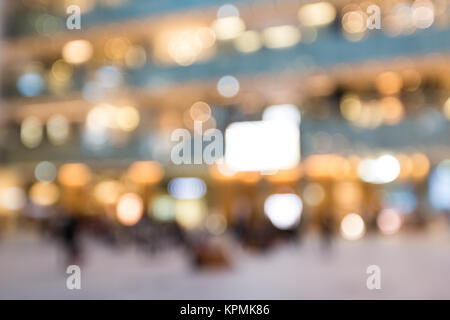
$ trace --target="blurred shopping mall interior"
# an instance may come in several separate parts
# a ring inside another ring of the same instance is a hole
[[[450,1],[444,0],[80,0],[0,0],[0,297],[69,298],[416,298],[450,298],[449,275],[443,271],[450,266]],[[87,277],[80,294],[65,289],[66,266],[79,264]],[[380,293],[366,289],[366,267],[378,264],[384,277]]]

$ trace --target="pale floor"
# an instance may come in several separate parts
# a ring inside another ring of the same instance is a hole
[[[173,251],[150,256],[132,247],[116,250],[89,240],[86,255],[86,262],[82,267],[82,290],[66,290],[66,275],[59,248],[49,242],[30,235],[22,235],[0,240],[0,298],[75,299],[277,299],[424,299],[450,299],[450,239],[444,234],[439,237],[432,237],[427,235],[383,237],[369,237],[358,242],[336,241],[332,256],[327,257],[320,251],[316,240],[309,238],[300,246],[284,245],[264,254],[232,250],[232,269],[226,270],[194,271],[181,251]],[[366,286],[366,267],[373,264],[381,267],[381,290],[368,290]]]

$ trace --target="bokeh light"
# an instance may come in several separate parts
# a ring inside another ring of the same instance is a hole
[[[128,172],[128,177],[134,182],[140,184],[153,184],[159,182],[163,178],[164,174],[164,170],[162,166],[158,162],[152,161],[139,161],[134,163],[129,167]]]
[[[43,125],[40,119],[36,117],[29,117],[24,119],[21,125],[21,140],[24,145],[29,148],[34,148],[38,147],[41,143],[43,138]]]
[[[137,109],[131,106],[127,106],[127,107],[118,108],[117,112],[116,113],[116,121],[119,128],[124,131],[129,132],[135,130],[138,126],[140,121],[140,117],[139,113]]]
[[[78,65],[76,64],[82,64],[88,61],[92,57],[93,53],[93,49],[92,45],[89,41],[85,40],[74,40],[65,44],[62,50],[62,56],[67,63]]]
[[[299,196],[295,194],[272,194],[265,200],[264,205],[264,210],[266,215],[270,220],[275,227],[279,229],[290,229],[295,227],[299,223],[301,215],[303,208],[303,204]]]
[[[331,23],[335,20],[336,16],[336,9],[331,3],[322,1],[323,2],[319,2],[306,4],[301,7],[298,12],[298,16],[300,23],[306,26],[315,27],[323,26]]]
[[[201,179],[192,177],[184,177],[182,178],[176,178],[171,180],[168,185],[168,191],[171,196],[177,199],[181,199],[185,200],[192,199],[199,199],[203,197],[206,193],[207,189],[205,182]]]
[[[17,90],[23,95],[27,97],[33,97],[37,96],[43,92],[45,88],[45,83],[43,78],[40,74],[36,73],[27,73],[20,76],[17,82]]]
[[[53,115],[48,119],[46,129],[47,127],[47,135],[50,142],[54,145],[58,146],[66,143],[70,136],[71,129],[70,124],[68,120],[65,116],[61,115]]]
[[[203,224],[206,216],[206,206],[202,200],[194,199],[182,200],[176,200],[175,205],[175,212],[176,222],[183,228],[188,230],[192,230],[200,228]]]
[[[450,210],[450,160],[444,160],[438,164],[438,165],[431,174],[430,179],[429,189],[430,199],[431,204],[435,209],[440,210]]]
[[[245,31],[246,27],[244,21],[240,17],[234,16],[230,16],[221,18],[215,20],[211,26],[215,33],[215,35],[218,40],[225,41],[234,39],[238,37]]]
[[[217,89],[220,94],[224,97],[229,98],[233,97],[237,95],[240,89],[240,85],[238,80],[235,77],[228,75],[219,79],[218,83],[217,84]]]
[[[151,205],[151,211],[152,215],[156,220],[164,222],[171,221],[175,220],[175,200],[168,195],[159,195],[152,200]]]
[[[239,36],[234,39],[234,45],[237,50],[244,53],[249,53],[257,51],[263,46],[261,35],[256,31],[249,30],[249,31],[244,32]]]
[[[394,181],[399,176],[400,172],[400,165],[398,160],[394,156],[386,154],[379,157],[375,159],[366,159],[361,162],[358,168],[358,172],[361,179],[364,181],[377,184],[389,183]]]
[[[323,187],[318,183],[308,183],[305,187],[303,191],[303,198],[306,204],[310,206],[317,206],[321,204],[324,201],[325,197],[325,191]]]
[[[100,204],[109,205],[113,205],[118,202],[120,196],[125,192],[125,188],[121,182],[114,180],[105,180],[100,182],[95,186],[94,190],[94,194],[95,198]]]
[[[394,210],[390,209],[385,209],[387,210],[384,210],[378,215],[377,220],[377,224],[381,232],[387,235],[390,235],[395,233],[399,231],[402,225],[402,219],[401,215]]]
[[[91,172],[88,166],[82,163],[68,163],[60,167],[58,175],[58,179],[61,184],[70,187],[80,187],[84,186],[90,182],[91,176]]]
[[[291,122],[299,126],[301,122],[301,113],[295,105],[289,104],[284,104],[282,105],[273,105],[268,107],[264,110],[262,118],[266,121],[280,121]]]
[[[226,230],[227,226],[227,222],[225,217],[222,214],[218,213],[214,213],[210,214],[206,217],[205,226],[208,232],[212,234],[217,236],[223,234]]]
[[[9,211],[16,211],[20,210],[24,208],[26,204],[26,193],[22,188],[18,187],[8,187],[0,189],[0,207]]]
[[[136,194],[132,193],[127,193],[121,196],[117,204],[116,211],[118,221],[125,226],[132,226],[139,222],[143,214],[143,202],[140,196]]]
[[[349,240],[357,240],[361,238],[364,234],[365,232],[365,225],[363,219],[357,214],[352,213],[347,215],[342,219],[340,226],[341,235],[346,239]]]
[[[29,191],[29,196],[32,202],[37,205],[42,206],[49,206],[54,204],[58,201],[60,194],[59,188],[55,184],[51,183],[42,182],[38,182],[33,184]]]
[[[192,120],[197,121],[205,122],[206,121],[211,117],[211,110],[210,106],[206,103],[201,101],[198,101],[192,105],[189,112],[192,119]]]
[[[57,169],[55,165],[51,162],[47,161],[42,161],[36,165],[34,172],[35,178],[40,182],[52,182],[56,179],[57,175]]]
[[[295,45],[300,41],[301,37],[301,33],[298,27],[291,25],[284,25],[280,26],[276,26],[267,28],[263,30],[263,35],[264,45],[269,48],[274,49],[279,49],[291,47]]]

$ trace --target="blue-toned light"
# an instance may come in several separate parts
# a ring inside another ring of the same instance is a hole
[[[433,207],[438,210],[450,210],[450,160],[446,160],[441,162],[438,166],[432,173],[430,177],[429,192],[430,202]]]
[[[123,76],[120,69],[116,67],[112,66],[103,66],[96,71],[96,78],[99,84],[104,87],[108,88],[112,88],[117,87],[121,84],[123,80]]]
[[[415,195],[411,189],[407,188],[396,190],[391,192],[387,193],[383,200],[384,207],[393,209],[398,212],[402,214],[407,214],[411,213],[416,209],[417,205],[417,200]]]
[[[169,182],[168,189],[169,194],[173,197],[177,199],[181,199],[185,200],[192,199],[197,199],[201,198],[205,195],[207,187],[205,183],[202,179],[189,177],[190,178],[186,178],[177,178],[173,179]]]
[[[44,91],[45,83],[44,85],[44,80],[40,74],[36,73],[26,73],[19,77],[18,81],[17,82],[17,90],[23,95],[27,97],[34,97],[40,94]]]

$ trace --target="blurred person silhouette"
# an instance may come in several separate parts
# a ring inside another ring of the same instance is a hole
[[[196,270],[205,269],[226,269],[231,267],[231,260],[229,256],[229,248],[227,248],[226,241],[223,237],[212,236],[203,231],[188,234],[189,241],[188,252],[192,267]]]
[[[320,244],[323,254],[324,252],[327,256],[331,253],[332,249],[332,242],[334,227],[334,220],[332,216],[333,215],[328,212],[324,212],[321,216],[319,221],[320,231]]]
[[[60,235],[62,242],[63,247],[66,255],[66,264],[80,264],[82,261],[82,247],[80,241],[81,222],[79,218],[74,214],[72,214],[62,209],[62,219],[60,227]]]

